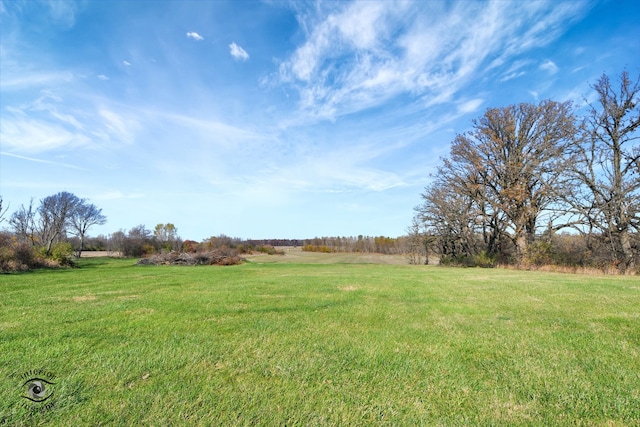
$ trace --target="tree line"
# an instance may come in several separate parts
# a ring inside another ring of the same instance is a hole
[[[580,117],[572,103],[545,100],[537,104],[525,103],[490,109],[472,123],[471,130],[455,137],[448,155],[441,159],[431,182],[421,195],[422,203],[416,207],[410,235],[439,256],[443,263],[488,264],[504,263],[526,266],[536,262],[597,264],[611,266],[621,272],[635,272],[639,267],[640,237],[640,148],[638,144],[640,120],[639,78],[632,80],[625,70],[614,83],[605,73],[592,86],[596,101],[587,103],[586,114]],[[585,257],[567,257],[567,246],[577,245]]]
[[[87,200],[68,192],[60,192],[40,200],[39,205],[34,205],[33,198],[28,206],[22,205],[8,217],[7,222],[13,230],[13,234],[3,233],[0,237],[0,267],[4,270],[19,270],[54,263],[69,263],[71,254],[75,250],[76,256],[80,257],[90,228],[95,225],[101,225],[107,222],[101,210]],[[0,223],[4,222],[8,207],[2,207],[2,201],[0,197]],[[68,240],[72,235],[77,243],[74,248]]]
[[[356,236],[318,237],[302,240],[302,251],[329,253],[369,253],[392,254],[403,254],[407,253],[407,247],[406,238],[402,237],[393,238],[382,236],[369,236],[360,235]]]

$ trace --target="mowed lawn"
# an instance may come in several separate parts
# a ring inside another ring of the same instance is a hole
[[[0,425],[207,425],[532,425],[582,425],[631,426],[640,424],[640,278],[382,264],[261,262],[288,258],[264,257],[236,267],[136,267],[135,260],[98,258],[82,260],[78,269],[0,275]],[[25,399],[25,380],[30,376],[51,376],[47,402],[35,403]]]

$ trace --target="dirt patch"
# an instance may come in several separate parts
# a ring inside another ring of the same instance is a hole
[[[71,299],[75,302],[93,301],[97,299],[98,298],[94,295],[85,295],[83,296],[76,296]]]
[[[350,285],[347,286],[339,287],[340,290],[345,291],[354,291],[358,289],[357,287]]]
[[[118,296],[117,299],[122,300],[138,299],[142,296],[140,295],[126,295],[124,296]]]
[[[16,328],[22,325],[21,324],[20,322],[3,322],[1,323],[0,324],[0,330],[4,330],[12,328]]]
[[[82,251],[81,258],[105,257],[122,257],[122,256],[121,252],[115,251]]]
[[[151,314],[155,312],[155,310],[151,308],[139,308],[139,309],[124,311],[124,314],[133,315],[146,315]]]

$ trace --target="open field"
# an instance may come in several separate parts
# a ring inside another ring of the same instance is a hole
[[[286,247],[284,246],[275,248],[285,252],[285,256],[275,256],[257,252],[250,255],[241,255],[245,258],[253,262],[260,263],[286,263],[309,264],[379,264],[408,265],[408,259],[407,255],[389,255],[374,253],[328,253],[310,252],[302,251],[302,247]]]
[[[399,265],[408,264],[408,259],[406,255],[385,255],[373,253],[335,253],[329,254],[313,252],[306,252],[302,251],[301,247],[283,247],[276,248],[285,252],[286,256],[273,256],[258,252],[248,255],[241,255],[246,259],[260,263],[310,263],[317,264],[356,263],[395,264]],[[106,257],[120,257],[120,252],[100,251],[84,251],[81,258]]]
[[[89,258],[80,260],[78,269],[0,275],[0,425],[17,425],[585,425],[631,426],[640,424],[640,278],[604,276],[362,263],[346,254],[295,254],[281,256],[252,256],[247,264],[229,267],[142,267],[127,259]],[[50,398],[41,404],[24,399],[26,387],[34,376],[48,377]]]

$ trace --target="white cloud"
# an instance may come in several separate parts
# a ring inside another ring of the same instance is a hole
[[[229,46],[230,49],[230,53],[236,60],[240,60],[245,61],[249,59],[249,54],[241,47],[234,42],[232,42]]]
[[[5,152],[0,152],[0,156],[1,155],[17,158],[19,159],[37,163],[47,164],[73,169],[87,171],[87,169],[83,168],[73,165],[65,163],[47,160],[24,156]]]
[[[309,117],[332,120],[339,116],[374,107],[400,94],[424,96],[428,105],[451,102],[457,93],[474,78],[487,74],[493,68],[509,62],[528,49],[549,43],[563,30],[567,19],[576,19],[587,6],[583,3],[558,4],[547,1],[515,3],[506,8],[503,2],[481,3],[462,1],[448,5],[434,3],[390,2],[356,2],[337,10],[331,10],[318,19],[317,15],[299,17],[307,31],[308,37],[279,68],[280,81],[291,85],[300,92],[300,108]],[[523,75],[528,61],[520,60],[500,77],[504,81]]]
[[[10,147],[14,148],[18,152],[36,152],[52,150],[66,146],[76,147],[88,144],[90,139],[83,133],[84,125],[78,117],[77,111],[71,108],[65,108],[63,99],[53,91],[47,90],[41,90],[38,98],[28,103],[24,103],[18,107],[12,106],[6,106],[7,114],[2,117],[3,124],[0,128],[0,139]]]
[[[133,142],[135,131],[138,126],[137,122],[132,118],[127,119],[120,115],[112,111],[102,107],[98,112],[104,126],[108,132],[109,135],[119,141],[128,143]]]
[[[69,130],[58,124],[32,118],[28,117],[16,117],[14,118],[3,118],[3,124],[0,130],[0,139],[5,147],[21,152],[28,153],[42,152],[57,149],[66,146],[79,146],[88,144],[90,141],[85,135]]]
[[[140,199],[146,196],[142,193],[124,193],[115,189],[114,191],[109,191],[102,193],[97,194],[92,197],[93,199],[102,201],[107,200],[130,199]]]
[[[99,74],[98,76],[97,74],[97,78],[104,81],[109,80],[111,79],[107,76],[103,74]]]
[[[264,137],[257,133],[230,125],[219,121],[201,119],[185,115],[162,111],[144,111],[147,113],[157,117],[161,117],[165,120],[169,120],[179,125],[187,127],[193,131],[201,133],[205,135],[216,135],[217,141],[229,141],[231,147],[236,147],[236,144],[241,141],[245,143],[249,141],[263,139]]]
[[[50,11],[52,17],[55,23],[66,29],[72,28],[75,24],[76,2],[72,0],[56,0],[54,1],[49,1],[48,4]]]
[[[472,113],[478,110],[478,108],[483,104],[484,100],[480,98],[476,98],[476,99],[469,100],[458,105],[458,112],[463,114]]]
[[[0,88],[3,90],[19,90],[34,87],[38,87],[52,85],[60,83],[70,82],[73,78],[73,74],[69,72],[31,72],[24,70],[17,70],[13,73],[7,73],[5,70],[0,77]]]
[[[539,68],[542,70],[546,71],[550,74],[554,74],[558,72],[558,68],[554,62],[550,60],[548,60],[541,64]]]
[[[123,59],[122,64],[128,67],[132,65],[131,63],[125,60],[124,61]]]
[[[204,40],[204,38],[196,32],[187,32],[186,35],[189,38],[191,38],[198,41]]]
[[[531,64],[533,62],[530,60],[515,60],[509,68],[502,73],[503,77],[499,80],[503,82],[522,76],[527,73],[521,69]]]
[[[506,81],[514,79],[526,74],[524,71],[519,71],[521,72],[514,72],[507,74],[503,75],[503,77],[499,80],[502,82],[506,82]]]

